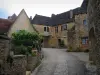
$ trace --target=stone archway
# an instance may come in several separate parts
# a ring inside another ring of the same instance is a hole
[[[94,30],[94,28],[92,27],[89,32],[89,44],[90,48],[90,52],[89,56],[90,54],[89,60],[94,62],[94,64],[96,59],[96,55],[95,51],[96,53],[95,48],[96,40]]]

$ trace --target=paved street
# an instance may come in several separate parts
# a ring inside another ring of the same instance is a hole
[[[69,53],[65,52],[65,50],[63,49],[57,49],[47,48],[43,48],[44,59],[43,59],[42,63],[39,67],[36,72],[32,73],[32,75],[87,75],[85,74],[86,70],[86,69],[83,62],[81,61],[75,56]]]

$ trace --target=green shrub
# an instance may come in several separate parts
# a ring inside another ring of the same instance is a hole
[[[32,48],[35,48],[40,49],[38,48],[41,43],[41,41],[43,38],[43,36],[37,33],[33,32],[31,33],[24,30],[21,30],[12,34],[12,43],[14,44],[16,48],[14,49],[15,51],[14,50],[15,54],[21,54],[28,55],[32,55]]]
[[[73,50],[72,46],[69,46],[68,50],[66,51],[68,52],[72,52]]]
[[[76,52],[82,52],[82,49],[79,47],[77,47],[75,51]]]
[[[37,55],[36,52],[32,52],[32,56],[35,57]]]

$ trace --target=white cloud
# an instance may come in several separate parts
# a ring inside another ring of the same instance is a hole
[[[20,11],[24,8],[26,11],[29,17],[30,16],[32,15],[34,17],[35,14],[38,14],[46,16],[51,16],[52,13],[57,14],[67,11],[71,9],[73,9],[80,6],[83,0],[2,0],[4,1],[0,0],[0,7],[6,9],[9,13],[11,16],[14,12],[15,13],[18,15]]]

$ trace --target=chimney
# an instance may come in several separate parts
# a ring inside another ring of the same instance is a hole
[[[30,16],[30,20],[32,20],[32,16]]]
[[[51,17],[55,16],[55,14],[52,14]]]
[[[73,10],[70,10],[70,18],[73,18]]]

